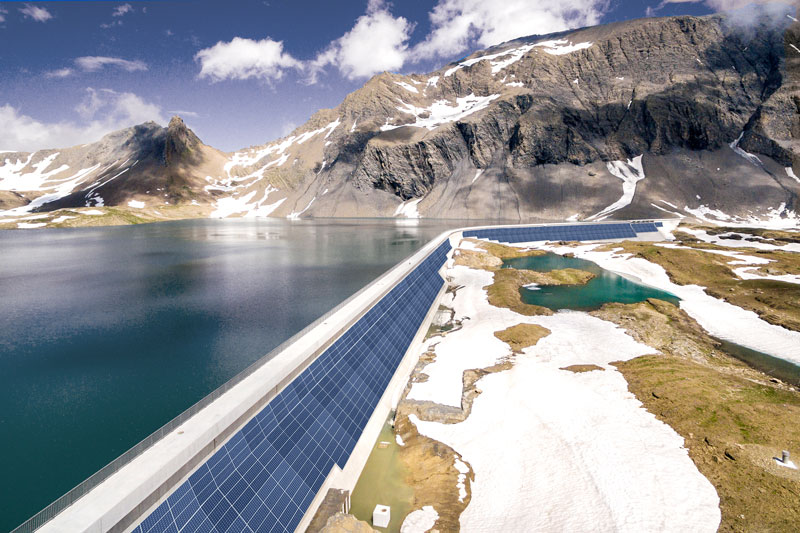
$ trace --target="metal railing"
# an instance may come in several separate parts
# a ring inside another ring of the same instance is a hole
[[[411,259],[434,243],[441,243],[456,231],[447,231],[427,243],[419,250],[412,253],[382,275],[374,280],[256,361],[138,443],[14,529],[11,533],[32,533],[44,525],[152,446],[250,375],[302,337],[332,316]],[[418,261],[424,261],[436,248],[437,244]]]

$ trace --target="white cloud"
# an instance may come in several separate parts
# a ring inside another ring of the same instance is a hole
[[[343,75],[350,79],[364,78],[385,70],[398,70],[404,65],[408,54],[408,41],[415,25],[402,17],[394,17],[382,0],[370,0],[366,14],[358,18],[351,30],[333,42],[309,64],[310,72],[310,82],[314,82],[319,71],[327,65],[335,65]]]
[[[1,6],[0,7],[0,23],[5,22],[5,15],[8,14],[8,11]]]
[[[112,17],[120,17],[124,15],[133,11],[133,7],[128,3],[126,3],[116,7],[112,13]]]
[[[45,72],[45,76],[49,78],[64,78],[72,75],[74,71],[70,68],[62,68],[56,70]]]
[[[174,110],[167,112],[171,115],[177,115],[183,117],[187,117],[196,118],[200,116],[199,113],[193,111],[183,110]]]
[[[785,4],[790,3],[785,0],[664,0],[656,7],[647,9],[648,15],[653,14],[668,4],[699,3],[703,3],[714,10],[723,11],[738,9],[751,4],[763,4],[776,3]]]
[[[132,61],[114,57],[96,56],[85,56],[74,59],[74,63],[83,70],[89,72],[95,72],[107,66],[115,66],[123,69],[129,72],[140,71],[144,71],[148,69],[147,65],[144,62],[137,60]]]
[[[413,58],[417,60],[439,57],[449,57],[469,49],[473,40],[481,46],[486,47],[517,38],[537,34],[545,34],[599,23],[609,4],[609,0],[574,0],[567,2],[560,0],[506,0],[502,2],[487,2],[483,0],[440,0],[429,15],[432,30],[425,40],[415,46],[412,52]]]
[[[283,51],[283,42],[268,38],[258,41],[236,37],[229,42],[219,42],[213,46],[199,51],[195,56],[195,60],[199,61],[201,65],[201,71],[198,77],[207,78],[214,82],[230,79],[261,79],[270,81],[279,80],[288,68],[301,69],[302,63]]]
[[[4,150],[31,151],[48,148],[62,148],[95,141],[110,132],[151,120],[161,123],[167,123],[158,105],[147,102],[135,94],[104,89],[96,90],[88,87],[86,99],[75,108],[79,119],[50,123],[42,122],[24,114],[19,110],[7,104],[0,107],[0,147]]]
[[[53,18],[53,15],[45,8],[37,6],[30,4],[24,4],[26,5],[18,10],[27,18],[30,18],[38,22],[45,22]]]

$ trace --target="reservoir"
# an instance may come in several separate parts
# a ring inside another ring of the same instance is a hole
[[[0,232],[0,302],[0,470],[2,474],[0,531],[8,531],[51,502],[438,235],[464,222],[371,220],[305,220],[301,221],[240,219],[183,221],[135,226]]]

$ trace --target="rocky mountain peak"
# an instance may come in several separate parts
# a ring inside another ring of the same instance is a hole
[[[166,135],[164,152],[165,162],[168,166],[181,161],[191,156],[198,146],[203,144],[192,130],[188,128],[182,119],[177,115],[172,117],[168,125]]]

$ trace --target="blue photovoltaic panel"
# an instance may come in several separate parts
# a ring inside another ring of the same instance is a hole
[[[438,273],[450,249],[449,241],[445,241],[324,352],[261,411],[203,464],[135,529],[135,533],[190,532],[282,532],[294,530],[334,464],[344,467],[362,431],[444,282]]]
[[[487,239],[511,243],[538,241],[579,241],[613,239],[635,238],[638,233],[655,232],[662,223],[634,223],[584,224],[569,226],[543,226],[494,228],[464,231],[464,236]]]

